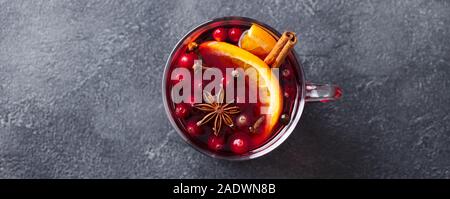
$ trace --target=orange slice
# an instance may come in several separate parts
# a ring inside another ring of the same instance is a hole
[[[250,27],[250,29],[243,33],[243,34],[240,39],[239,44],[240,47],[254,54],[263,59],[268,55],[275,45],[276,41],[274,37],[268,33],[268,32],[258,25],[255,24]]]
[[[199,47],[199,52],[203,59],[204,63],[211,67],[240,67],[245,70],[249,67],[253,67],[258,74],[260,83],[257,85],[261,88],[266,87],[269,94],[268,105],[266,106],[267,110],[266,120],[263,132],[259,135],[254,144],[260,144],[272,135],[272,130],[276,124],[281,113],[283,104],[280,86],[278,78],[274,75],[266,63],[258,57],[253,54],[234,45],[223,42],[209,41],[202,43]]]

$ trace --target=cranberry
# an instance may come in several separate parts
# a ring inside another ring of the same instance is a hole
[[[184,54],[179,58],[178,62],[178,66],[186,68],[192,68],[194,63],[194,60],[198,59],[198,56],[196,54],[192,53],[186,53],[188,54]]]
[[[242,30],[238,28],[233,28],[229,29],[228,33],[228,37],[231,42],[237,43],[239,40],[242,34]]]
[[[242,133],[235,133],[235,134],[231,136],[229,142],[231,151],[232,151],[236,154],[242,154],[248,152],[250,149],[250,137]]]
[[[219,150],[223,149],[224,145],[225,142],[223,137],[221,136],[217,136],[213,134],[208,138],[208,146],[211,150],[215,151],[219,151]]]
[[[193,121],[191,121],[187,123],[186,128],[187,132],[192,136],[198,136],[202,134],[203,134],[203,129],[197,125],[197,122]]]
[[[175,108],[175,116],[178,118],[186,118],[189,114],[189,107],[187,105],[180,103],[181,104],[177,104]]]
[[[218,28],[216,29],[215,29],[212,35],[215,40],[218,41],[226,41],[227,37],[227,30],[224,28]]]

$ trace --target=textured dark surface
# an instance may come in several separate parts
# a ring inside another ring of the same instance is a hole
[[[228,1],[0,1],[0,178],[240,178],[450,178],[450,2],[441,0],[363,1],[303,1]],[[166,59],[180,37],[204,20],[228,15],[236,15],[254,18],[282,30],[293,30],[301,35],[301,43],[295,47],[302,59],[308,79],[317,82],[332,82],[342,86],[345,93],[343,100],[328,104],[308,104],[296,130],[284,144],[265,157],[247,162],[230,162],[212,159],[197,152],[182,141],[166,119],[161,96],[161,77]]]

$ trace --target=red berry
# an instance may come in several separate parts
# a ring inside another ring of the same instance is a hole
[[[192,136],[198,136],[202,134],[203,134],[203,129],[197,125],[197,122],[193,121],[191,121],[187,123],[186,128],[187,132]]]
[[[293,75],[291,70],[289,69],[286,69],[282,70],[282,76],[287,79],[291,79]]]
[[[239,115],[236,119],[236,125],[240,128],[244,128],[249,126],[249,118],[246,114],[243,114]]]
[[[178,66],[181,67],[188,68],[192,68],[194,63],[194,60],[198,59],[198,56],[196,54],[192,53],[187,53],[189,54],[183,54],[180,58],[178,62]]]
[[[223,137],[219,136],[217,136],[213,134],[214,135],[211,135],[208,139],[208,146],[211,150],[215,151],[219,151],[219,150],[223,149],[224,145],[224,141],[225,142]]]
[[[215,40],[218,41],[226,41],[227,37],[227,30],[224,28],[218,28],[216,29],[215,29],[212,35]]]
[[[228,33],[228,37],[231,42],[237,43],[239,40],[242,34],[242,30],[238,28],[233,28],[229,29]]]
[[[178,118],[186,118],[189,114],[189,107],[187,105],[183,104],[179,103],[181,104],[177,104],[175,108],[175,116]]]
[[[236,154],[242,154],[248,152],[250,149],[250,137],[242,133],[237,133],[233,135],[230,138],[229,142],[231,151],[232,151]]]

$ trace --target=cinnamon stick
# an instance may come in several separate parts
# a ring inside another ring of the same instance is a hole
[[[273,68],[276,68],[280,66],[283,62],[286,57],[297,42],[297,38],[294,32],[284,32],[281,37],[275,45],[274,47],[264,60],[265,63]]]

